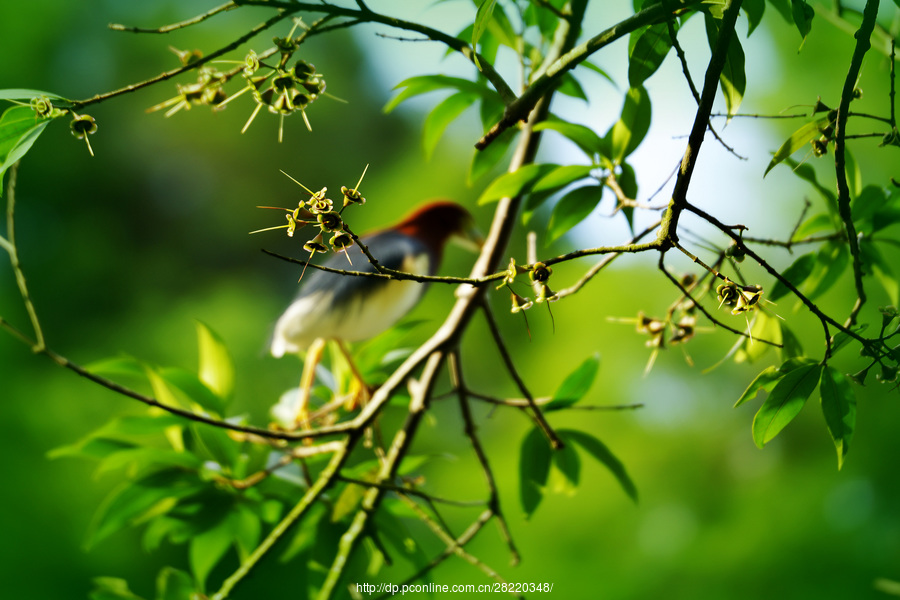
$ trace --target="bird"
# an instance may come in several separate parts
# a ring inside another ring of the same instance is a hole
[[[344,343],[367,340],[390,328],[416,305],[425,291],[427,284],[411,280],[397,280],[347,275],[319,270],[306,273],[297,295],[276,322],[270,345],[270,352],[275,357],[306,352],[295,426],[308,426],[308,404],[315,371],[327,341],[336,341],[348,361],[358,389],[367,389],[353,363]],[[434,275],[440,266],[445,245],[452,240],[473,250],[480,248],[482,239],[468,210],[456,202],[442,200],[429,202],[415,209],[393,226],[363,235],[360,240],[379,264],[390,269],[421,275]],[[358,245],[354,245],[328,258],[322,265],[334,269],[347,269],[347,259],[354,265],[351,270],[373,273],[378,271]],[[349,257],[339,256],[346,251]]]

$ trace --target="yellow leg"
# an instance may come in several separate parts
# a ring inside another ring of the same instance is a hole
[[[359,406],[365,406],[368,402],[370,398],[370,393],[369,388],[356,366],[348,350],[342,341],[338,340],[336,342],[340,351],[345,359],[350,369],[353,378],[350,384],[349,393],[349,399],[345,405],[345,409],[352,410]]]
[[[304,367],[299,388],[299,396],[297,412],[295,423],[295,428],[299,428],[308,429],[310,425],[309,420],[309,402],[311,393],[311,389],[315,381],[315,374],[316,368],[320,362],[326,345],[326,340],[317,337],[308,348],[304,363]]]

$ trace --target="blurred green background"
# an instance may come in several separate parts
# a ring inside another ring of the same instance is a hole
[[[202,107],[167,118],[144,110],[175,94],[171,82],[88,108],[99,124],[92,158],[61,122],[51,125],[19,169],[17,222],[20,256],[50,347],[80,364],[125,353],[159,365],[196,366],[194,320],[200,319],[223,337],[237,362],[237,410],[264,424],[268,409],[300,376],[297,360],[267,357],[265,346],[271,325],[293,293],[298,269],[261,254],[260,247],[298,255],[298,243],[277,233],[247,235],[276,221],[257,204],[290,206],[299,198],[296,186],[278,172],[281,168],[312,188],[353,186],[366,163],[370,165],[362,190],[370,202],[348,215],[355,231],[386,225],[426,198],[451,197],[468,204],[486,231],[491,212],[473,203],[490,178],[465,185],[472,144],[481,131],[468,113],[426,162],[419,138],[424,112],[437,94],[385,116],[380,110],[401,78],[429,72],[468,73],[468,68],[430,44],[411,44],[373,36],[386,28],[366,27],[311,39],[300,54],[326,76],[329,91],[348,103],[322,98],[310,108],[311,134],[297,116],[287,120],[284,143],[277,144],[277,119],[262,113],[246,134],[238,134],[250,112],[249,98],[215,114]],[[506,513],[524,560],[514,569],[495,527],[486,528],[469,548],[512,582],[553,583],[555,596],[569,598],[878,598],[872,582],[879,577],[900,578],[900,496],[897,393],[873,383],[859,391],[858,426],[847,462],[840,472],[816,401],[762,451],[749,436],[754,407],[730,408],[755,373],[778,359],[772,351],[756,365],[726,363],[705,375],[734,342],[723,332],[702,333],[687,347],[695,366],[677,349],[662,353],[650,375],[642,376],[649,352],[632,327],[607,318],[661,314],[677,296],[648,258],[625,257],[577,295],[553,306],[555,332],[543,308],[529,312],[531,340],[518,316],[508,315],[505,291],[492,299],[519,366],[537,395],[550,394],[585,357],[599,351],[602,368],[587,403],[645,403],[639,411],[554,414],[553,425],[582,429],[599,437],[622,459],[639,488],[640,502],[634,506],[605,470],[584,456],[582,482],[576,494],[550,494],[527,522],[518,501],[518,450],[530,424],[518,414],[477,407],[481,432],[496,471]],[[45,458],[47,451],[79,439],[114,415],[140,411],[139,406],[63,371],[4,333],[0,338],[0,440],[4,465],[0,575],[7,598],[84,598],[98,574],[127,578],[137,593],[149,595],[160,566],[184,561],[183,548],[143,554],[138,532],[120,533],[86,553],[82,545],[92,514],[116,478],[93,478],[91,464]],[[205,2],[71,2],[39,0],[0,3],[1,88],[36,88],[76,99],[111,90],[178,65],[166,45],[210,51],[268,16],[267,10],[233,11],[196,28],[157,37],[107,31],[107,22],[156,27],[210,9]],[[771,153],[800,123],[736,119],[722,131],[745,162],[706,140],[690,198],[728,222],[747,223],[754,235],[787,236],[810,192],[781,167],[761,179]],[[798,33],[769,7],[763,26],[746,40],[746,19],[739,21],[749,81],[743,112],[775,113],[795,104],[836,103],[854,40],[820,17],[800,54]],[[663,183],[680,158],[694,106],[672,55],[648,85],[654,101],[654,124],[635,161],[643,199]],[[433,420],[419,433],[418,450],[458,456],[432,463],[424,470],[430,489],[466,499],[484,496],[483,480],[464,438],[455,403],[436,403]],[[623,40],[595,59],[619,83],[619,90],[589,72],[582,80],[595,102],[563,100],[554,105],[568,117],[603,131],[617,118],[625,83],[626,45]],[[469,385],[496,396],[515,395],[479,318],[462,343]],[[457,31],[475,14],[467,2],[439,4],[371,1],[373,9]],[[556,244],[539,248],[544,257],[575,247],[617,243],[627,236],[620,217],[610,220],[597,214]],[[270,562],[234,598],[303,597],[288,568]],[[888,60],[874,50],[865,61],[859,112],[887,112]],[[896,173],[896,152],[866,139],[851,146],[868,182],[882,183]],[[453,301],[452,288],[432,288],[412,316],[430,321],[414,331],[424,341]],[[24,329],[28,323],[6,258],[0,262],[0,315]],[[818,358],[820,326],[787,301],[777,308]],[[432,575],[438,584],[486,582],[471,565],[450,559]],[[699,81],[708,52],[700,18],[682,37]],[[587,21],[594,32],[628,15],[631,2],[614,7],[594,5]],[[850,279],[823,299],[823,305],[841,316],[852,304]],[[548,135],[541,156],[552,163],[573,160],[572,148]],[[466,274],[473,255],[452,248],[442,272]],[[560,288],[575,280],[591,260],[561,266],[553,277]],[[848,371],[860,368],[853,351],[845,351],[838,365]],[[867,316],[887,299],[873,283]],[[509,252],[524,262],[524,228]],[[476,513],[460,511],[451,521],[461,527]],[[378,580],[400,582],[404,573],[387,571]],[[773,263],[786,266],[793,258],[774,252]],[[826,182],[829,158],[815,162]],[[278,28],[251,46],[264,49]],[[597,213],[611,213],[612,199],[606,197]],[[772,284],[747,265],[747,276]],[[674,270],[692,271],[690,264],[673,261]],[[424,533],[427,550],[440,550]]]

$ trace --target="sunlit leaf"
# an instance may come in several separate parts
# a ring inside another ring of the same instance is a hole
[[[818,233],[833,230],[834,223],[832,219],[828,214],[820,213],[811,217],[802,223],[797,229],[792,237],[792,241],[799,241]]]
[[[669,35],[668,26],[664,23],[659,23],[638,31],[632,32],[629,42],[629,51],[628,74],[629,83],[632,88],[640,86],[659,69],[672,47],[672,41]],[[672,27],[677,27],[675,22]]]
[[[470,186],[477,180],[489,172],[493,168],[497,166],[507,153],[512,142],[517,135],[519,130],[515,128],[509,128],[502,133],[488,146],[484,149],[473,153],[473,157],[467,173],[467,182]]]
[[[723,67],[720,76],[721,90],[726,103],[726,107],[729,119],[738,112],[746,89],[745,56],[739,38],[732,32]],[[711,49],[715,47],[716,42],[721,32],[721,22],[705,14],[708,41]]]
[[[786,374],[776,385],[754,417],[752,429],[754,442],[761,448],[772,439],[788,424],[796,417],[818,384],[821,368],[819,364],[803,365]]]
[[[485,204],[506,197],[514,197],[530,191],[533,185],[542,177],[558,166],[554,164],[541,163],[539,164],[528,164],[511,173],[506,173],[495,179],[479,197],[478,204]]]
[[[563,75],[557,88],[557,91],[568,96],[580,99],[586,102],[589,102],[589,97],[575,76],[574,76],[570,70]]]
[[[564,446],[560,449],[553,451],[552,460],[555,469],[551,476],[551,483],[552,491],[557,494],[574,495],[580,480],[581,462],[577,452],[572,444]],[[554,472],[561,476],[554,477]]]
[[[753,363],[763,357],[773,346],[759,340],[766,340],[775,344],[782,344],[782,339],[780,323],[778,319],[761,311],[754,311],[756,314],[750,328],[750,338],[745,338],[735,356],[734,360],[738,363],[745,362]]]
[[[555,206],[549,222],[547,239],[549,243],[557,240],[590,215],[600,202],[603,194],[603,188],[598,185],[587,185],[570,191],[558,201]]]
[[[803,356],[804,354],[803,348],[799,339],[783,321],[779,323],[781,334],[781,340],[782,346],[779,350],[783,360]]]
[[[637,489],[627,472],[623,464],[608,448],[603,442],[589,434],[575,430],[566,429],[557,432],[566,441],[576,443],[602,464],[611,472],[627,495],[636,503],[638,499]]]
[[[864,266],[864,273],[869,274],[874,274],[881,284],[887,294],[891,304],[897,306],[900,302],[900,283],[897,279],[890,264],[885,259],[877,247],[870,238],[863,238],[860,242],[859,246]]]
[[[383,109],[385,113],[389,113],[401,103],[410,98],[436,90],[449,89],[472,93],[482,97],[497,97],[496,92],[482,84],[467,79],[443,75],[425,75],[406,79],[398,84],[393,88],[402,90],[395,97],[391,99]]]
[[[531,429],[523,440],[520,452],[519,475],[520,499],[526,518],[530,518],[541,501],[549,476],[552,450],[545,436],[537,427]]]
[[[207,411],[222,415],[224,411],[225,402],[193,372],[179,367],[163,367],[153,371],[166,382],[170,391],[174,389],[179,391],[193,404]],[[180,400],[177,405],[185,405]]]
[[[568,375],[554,394],[552,400],[544,408],[545,412],[569,407],[582,399],[588,392],[593,384],[601,361],[598,353],[586,359]]]
[[[615,164],[619,164],[638,147],[648,132],[651,123],[652,111],[649,93],[642,87],[628,89],[620,118],[612,127],[607,134],[606,139],[610,146],[609,157]]]
[[[430,159],[436,146],[449,124],[477,100],[478,96],[468,93],[461,92],[450,96],[437,105],[426,118],[423,129],[423,146],[426,158]]]
[[[776,152],[765,171],[764,176],[775,166],[789,157],[799,149],[804,147],[820,135],[821,129],[827,126],[828,122],[827,118],[821,118],[807,123],[795,131],[782,145]]]
[[[807,296],[814,300],[832,288],[844,273],[850,261],[849,250],[844,242],[830,241],[823,244],[816,256],[816,266],[807,283],[809,290]]]
[[[838,214],[837,198],[833,188],[825,186],[818,182],[815,168],[811,165],[807,163],[802,164],[790,158],[785,158],[784,162],[791,166],[794,174],[798,177],[810,183],[820,194],[826,202],[826,206],[831,214],[835,217],[834,224],[837,225],[841,223]],[[824,127],[828,121],[826,117],[818,122],[820,127]]]
[[[207,326],[203,322],[196,322],[199,353],[199,378],[202,383],[216,394],[221,400],[228,400],[232,396],[234,385],[234,368],[232,359],[228,350],[221,338]]]
[[[45,119],[38,117],[34,110],[28,106],[11,106],[5,110],[0,118],[0,183],[1,185],[5,171],[23,157],[43,131],[51,119]],[[3,186],[0,185],[0,197],[3,193]]]
[[[588,177],[595,167],[588,165],[563,165],[553,169],[536,181],[532,189],[533,193],[559,190],[571,184]]]
[[[471,40],[472,48],[476,48],[479,40],[487,27],[488,23],[491,19],[497,0],[482,0],[477,10],[473,28],[472,41]]]
[[[734,405],[735,408],[750,400],[754,399],[760,391],[765,391],[770,392],[776,384],[785,374],[781,372],[774,366],[769,366],[757,375]]]
[[[856,400],[854,392],[850,383],[844,375],[829,365],[821,372],[820,393],[822,410],[828,430],[834,442],[838,457],[838,467],[841,468],[849,448],[849,444],[852,438],[856,419]]]
[[[138,596],[131,591],[126,580],[118,578],[106,577],[98,577],[93,579],[94,588],[89,594],[89,600],[144,600]]]

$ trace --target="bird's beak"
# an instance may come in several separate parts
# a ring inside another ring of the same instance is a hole
[[[465,227],[460,231],[452,235],[450,240],[458,246],[479,254],[484,243],[484,237],[476,225],[474,219],[469,219]]]

